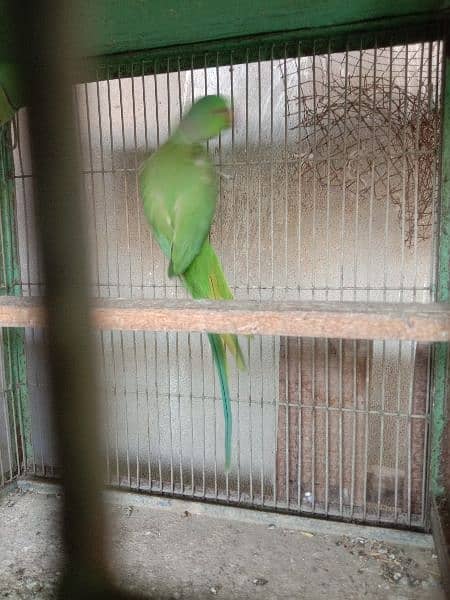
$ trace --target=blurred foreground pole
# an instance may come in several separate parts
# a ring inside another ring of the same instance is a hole
[[[119,596],[107,586],[104,547],[104,517],[101,502],[100,435],[98,406],[95,382],[95,359],[88,320],[86,230],[82,215],[83,196],[78,162],[72,84],[77,62],[83,53],[75,32],[80,30],[76,9],[77,2],[55,1],[16,2],[15,26],[22,60],[26,69],[30,96],[30,127],[35,187],[35,206],[43,261],[48,313],[48,355],[52,402],[63,470],[64,504],[63,538],[65,545],[65,574],[60,593],[61,598],[111,598]]]

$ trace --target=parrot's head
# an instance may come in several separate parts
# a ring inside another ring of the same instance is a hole
[[[224,129],[230,127],[232,122],[232,113],[227,100],[220,96],[216,95],[208,95],[194,103],[189,111],[180,123],[179,132],[186,141],[193,143],[204,141],[217,135]]]

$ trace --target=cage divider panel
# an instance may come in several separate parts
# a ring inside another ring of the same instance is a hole
[[[25,329],[7,328],[2,331],[2,394],[4,395],[5,425],[9,427],[9,431],[6,435],[6,442],[8,446],[9,478],[22,473],[33,461],[33,453],[31,439],[31,422],[26,373],[25,340]],[[1,250],[0,271],[2,284],[0,290],[1,295],[22,296],[22,291],[20,261],[19,263],[16,211],[17,211],[15,191],[12,130],[17,137],[17,125],[7,124],[0,129],[0,156],[1,170],[0,174]]]
[[[233,128],[207,144],[220,176],[220,198],[211,236],[236,299],[401,302],[433,302],[434,291],[441,101],[442,44],[437,33],[427,29],[423,43],[406,33],[392,45],[383,35],[354,36],[339,45],[333,39],[249,40],[237,48],[231,45],[162,50],[159,54],[108,58],[97,64],[97,80],[76,86],[77,115],[92,263],[91,294],[101,298],[186,298],[184,286],[167,276],[167,265],[145,222],[137,187],[137,169],[145,156],[165,141],[194,99],[215,92],[229,97],[235,113]],[[428,475],[429,363],[427,345],[381,341],[374,342],[255,336],[246,349],[249,371],[239,374],[230,360],[230,382],[233,417],[233,463],[228,477],[223,472],[223,425],[219,389],[205,336],[197,334],[106,331],[98,333],[105,421],[105,478],[111,485],[256,506],[423,527]],[[34,297],[42,292],[39,262],[33,240],[32,197],[26,110],[19,111],[19,144],[14,150],[20,262],[23,290]],[[48,474],[57,472],[45,408],[45,382],[36,358],[38,335],[29,333],[27,346],[35,469]]]

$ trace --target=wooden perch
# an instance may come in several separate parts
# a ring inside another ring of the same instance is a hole
[[[354,339],[388,339],[445,342],[450,340],[450,306],[446,304],[398,304],[347,302],[291,302],[162,300],[96,299],[92,301],[92,321],[95,328],[106,330],[133,330],[199,332],[226,332],[240,334],[276,335],[306,337]],[[5,297],[0,297],[0,327],[45,327],[45,316],[42,299],[29,297]]]

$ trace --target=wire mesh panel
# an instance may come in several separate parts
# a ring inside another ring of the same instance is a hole
[[[175,57],[99,69],[97,81],[77,86],[74,92],[86,199],[86,225],[89,230],[92,260],[92,295],[102,297],[155,298],[186,297],[182,283],[167,276],[167,262],[149,232],[138,195],[137,172],[142,159],[167,139],[194,99],[217,92],[230,98],[235,117],[232,128],[207,144],[219,172],[220,198],[211,237],[236,298],[395,301],[433,301],[441,102],[441,41],[418,44],[331,52],[323,42],[305,56],[301,44],[260,49],[236,60],[232,53]],[[106,481],[117,486],[363,520],[424,526],[426,510],[430,348],[424,344],[259,337],[243,341],[249,369],[245,373],[229,368],[234,428],[232,468],[227,476],[223,470],[223,424],[220,391],[206,337],[199,334],[158,334],[138,332],[98,332],[97,338],[104,403]],[[31,176],[25,111],[19,117],[19,143],[15,151],[18,228],[24,295],[42,293],[30,210]],[[47,415],[44,370],[39,358],[39,331],[27,332],[30,388],[33,402],[34,470],[51,475],[55,462]]]
[[[2,360],[0,363],[0,489],[7,483],[11,482],[22,470],[23,464],[23,439],[20,420],[21,418],[14,400],[14,390],[12,389],[5,370],[5,364]],[[0,343],[5,348],[5,340],[2,334]]]
[[[27,466],[26,458],[31,451],[29,440],[29,418],[26,414],[27,394],[27,375],[24,366],[24,357],[25,353],[23,331],[16,329],[3,329],[0,335],[0,488],[23,472]],[[20,267],[17,252],[14,207],[14,168],[11,150],[13,141],[9,129],[5,126],[0,129],[0,295],[19,295],[21,290]]]

